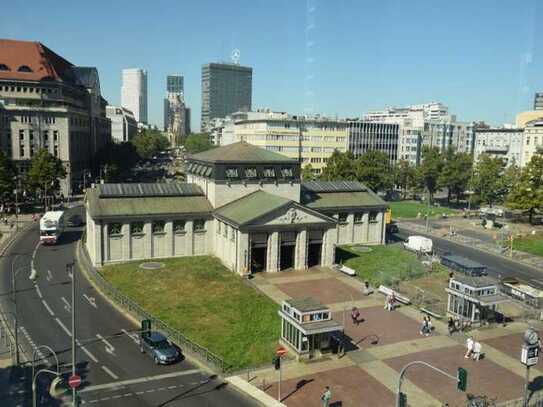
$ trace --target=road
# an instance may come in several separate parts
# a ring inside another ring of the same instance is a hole
[[[156,366],[148,355],[139,353],[138,336],[134,333],[139,327],[109,304],[90,284],[80,272],[76,263],[76,335],[78,343],[76,368],[83,380],[80,393],[82,404],[105,406],[249,406],[256,405],[243,395],[224,385],[222,381],[185,360],[171,366]],[[13,304],[9,297],[11,268],[14,261],[17,272],[17,309],[20,343],[31,353],[39,345],[48,345],[58,354],[63,371],[67,376],[71,371],[71,278],[65,266],[74,260],[76,244],[81,236],[82,228],[70,228],[64,234],[60,244],[53,246],[39,246],[39,233],[37,224],[22,235],[10,248],[0,262],[0,288],[3,311],[13,311]],[[43,364],[55,367],[54,360],[46,349],[39,349],[38,358],[43,357]],[[32,264],[38,272],[39,277],[35,286],[28,278]],[[70,211],[82,211],[81,207]],[[42,375],[46,383],[48,375]],[[54,405],[50,400],[46,405]]]
[[[410,235],[422,235],[431,238],[434,244],[434,248],[462,256],[487,266],[489,275],[496,277],[516,277],[539,289],[543,289],[543,271],[535,269],[535,268],[512,261],[500,256],[496,256],[482,251],[447,240],[424,234],[419,231],[411,231],[404,226],[400,226],[400,231],[397,235],[400,239],[405,239]]]

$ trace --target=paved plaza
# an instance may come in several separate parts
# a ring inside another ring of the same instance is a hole
[[[252,280],[256,287],[279,303],[284,299],[312,296],[331,308],[335,320],[345,325],[345,335],[351,339],[351,345],[343,358],[328,355],[319,361],[304,362],[288,361],[283,366],[282,398],[285,405],[295,407],[318,406],[325,386],[331,386],[333,396],[331,406],[393,406],[399,372],[407,363],[417,360],[424,360],[455,376],[458,366],[468,369],[468,393],[457,391],[455,382],[426,368],[414,367],[409,370],[402,384],[410,405],[420,407],[441,407],[445,401],[451,406],[465,406],[466,394],[483,395],[503,401],[519,398],[523,393],[525,368],[519,361],[522,334],[528,325],[515,322],[507,325],[476,330],[469,333],[482,343],[484,356],[479,362],[464,358],[466,337],[459,333],[449,336],[445,324],[434,319],[435,330],[429,337],[421,336],[419,330],[423,315],[414,307],[402,306],[391,312],[384,310],[384,298],[379,292],[368,296],[362,295],[362,284],[359,280],[328,269],[321,268],[305,272],[287,272],[258,276]],[[264,389],[272,397],[277,397],[277,372],[270,367],[255,373],[251,382],[256,386]],[[355,324],[351,321],[350,313],[352,306],[358,306],[361,314],[361,323]],[[540,363],[531,370],[532,377],[543,376]]]

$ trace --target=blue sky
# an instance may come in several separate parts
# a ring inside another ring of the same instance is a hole
[[[162,100],[165,90],[165,78],[168,73],[184,73],[186,100],[192,110],[193,128],[198,128],[200,119],[200,73],[202,64],[228,59],[233,48],[241,50],[241,64],[253,67],[253,107],[269,107],[275,110],[295,113],[308,112],[351,117],[359,116],[364,112],[389,106],[441,101],[461,120],[483,120],[495,124],[514,121],[515,113],[531,108],[534,91],[543,89],[543,22],[543,2],[536,0],[459,0],[455,1],[397,0],[318,0],[140,1],[136,0],[52,1],[11,0],[0,7],[0,38],[38,40],[77,65],[98,67],[104,96],[113,104],[120,103],[121,68],[141,67],[149,71],[149,114],[151,123],[162,124]]]

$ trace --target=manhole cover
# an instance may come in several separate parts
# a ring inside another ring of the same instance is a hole
[[[154,262],[144,262],[146,263],[141,263],[139,266],[140,268],[149,270],[160,269],[164,267],[165,266],[164,263]]]
[[[365,246],[354,246],[353,249],[358,252],[365,253],[371,252],[373,250],[369,247]]]

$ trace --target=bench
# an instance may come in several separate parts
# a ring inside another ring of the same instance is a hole
[[[381,294],[386,295],[390,295],[394,294],[395,300],[405,305],[407,305],[411,304],[411,301],[406,297],[400,294],[392,289],[387,287],[383,285],[380,285],[378,290]]]
[[[346,266],[342,265],[338,265],[337,267],[338,271],[350,276],[356,276],[356,271]]]

